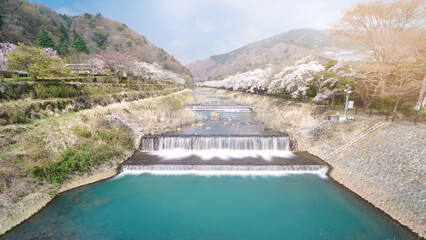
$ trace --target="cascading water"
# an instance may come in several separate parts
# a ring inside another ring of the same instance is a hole
[[[251,112],[249,106],[241,105],[188,105],[184,107],[186,110],[199,111],[215,111],[234,112]]]
[[[215,110],[215,114],[202,112],[203,124],[194,124],[190,131],[183,129],[179,134],[142,138],[141,150],[121,166],[121,174],[112,179],[66,192],[62,194],[39,214],[16,228],[4,239],[168,239],[301,239],[418,239],[384,218],[366,204],[359,204],[339,188],[333,186],[326,175],[330,167],[319,159],[307,153],[289,151],[289,137],[266,131],[261,124],[255,122],[251,112],[233,113],[220,112]],[[203,92],[201,96],[208,96],[208,92]],[[263,176],[254,178],[240,176]],[[297,177],[293,174],[304,174]]]
[[[232,105],[226,103],[227,97],[206,91],[195,93],[196,97],[201,97],[212,105],[187,105],[184,109],[201,112],[203,119],[202,124],[194,124],[189,131],[188,127],[180,134],[173,134],[158,136],[142,137],[140,147],[141,153],[139,158],[134,157],[122,165],[121,172],[153,172],[157,173],[166,171],[191,173],[196,172],[214,172],[218,174],[226,172],[238,172],[242,175],[246,172],[255,173],[285,174],[290,173],[315,173],[325,176],[328,170],[328,166],[317,161],[302,159],[291,152],[289,136],[279,135],[264,130],[263,126],[256,122],[249,106],[241,105]]]
[[[220,174],[220,171],[236,171],[242,173],[255,171],[256,172],[262,172],[263,175],[265,171],[275,173],[279,172],[288,173],[318,173],[322,175],[326,175],[329,169],[328,166],[314,165],[291,165],[287,166],[283,165],[250,166],[248,165],[168,165],[170,164],[164,165],[158,164],[156,165],[128,165],[122,166],[121,172],[135,171],[139,172],[144,171],[149,172],[156,171],[173,171],[179,173],[189,171],[212,172],[216,174]]]
[[[226,150],[275,150],[290,151],[290,146],[289,139],[287,136],[273,135],[262,136],[256,135],[229,136],[225,135],[221,136],[211,135],[167,135],[169,136],[149,137],[142,138],[141,145],[141,151],[157,151],[174,149],[197,150],[207,150],[211,149]]]

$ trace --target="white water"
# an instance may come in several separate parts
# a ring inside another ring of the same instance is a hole
[[[323,178],[327,178],[328,166],[310,165],[296,165],[284,166],[274,165],[258,166],[236,165],[147,165],[143,166],[139,165],[126,165],[122,167],[122,173],[117,176],[129,174],[147,174],[145,173],[160,175],[191,175],[214,176],[228,175],[243,176],[281,176],[293,174],[316,174]]]
[[[243,105],[189,105],[185,106],[186,111],[187,110],[198,111],[213,111],[232,112],[251,112],[249,106]]]
[[[272,161],[273,158],[279,158],[277,157],[286,158],[291,158],[296,156],[293,152],[289,151],[279,151],[269,150],[265,151],[255,150],[222,150],[218,151],[217,149],[201,150],[170,149],[170,150],[155,151],[146,153],[149,155],[158,157],[162,160],[177,160],[190,157],[191,156],[197,157],[203,160],[207,161],[215,158],[222,160],[228,160],[242,158],[256,158],[261,159],[267,161]]]
[[[150,137],[142,138],[141,145],[141,151],[159,151],[175,149],[196,150],[210,150],[214,149],[219,150],[273,150],[290,151],[290,145],[289,138],[286,136],[233,136],[195,135],[177,135],[175,136],[170,136]]]

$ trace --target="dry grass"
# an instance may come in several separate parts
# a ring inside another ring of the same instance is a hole
[[[230,92],[223,90],[218,90],[218,92],[228,94],[234,103],[249,105],[256,114],[256,120],[263,123],[266,127],[274,131],[287,134],[291,137],[294,149],[302,151],[309,149],[311,153],[321,156],[326,152],[337,148],[354,138],[373,125],[376,121],[371,119],[358,117],[356,121],[340,122],[325,121],[329,115],[334,112],[322,109],[308,104],[296,103],[267,96],[261,96],[252,94],[236,92]]]
[[[194,99],[191,89],[165,96],[154,98],[150,98],[137,101],[120,103],[110,105],[104,108],[97,108],[93,111],[103,114],[117,114],[121,119],[130,124],[145,135],[156,135],[174,131],[180,126],[194,122],[200,119],[200,116],[191,111],[185,110],[183,108],[186,103],[193,103]]]
[[[144,134],[160,134],[176,130],[179,126],[199,120],[199,116],[190,111],[185,111],[183,108],[186,103],[193,100],[192,90],[186,90],[161,97],[150,98],[132,102],[124,102],[74,113],[70,113],[38,120],[32,123],[32,128],[19,133],[20,142],[0,150],[0,200],[5,198],[7,203],[13,202],[32,191],[46,191],[54,185],[45,182],[44,185],[39,185],[29,174],[33,168],[46,166],[54,162],[58,163],[65,160],[61,156],[66,150],[81,151],[81,146],[88,142],[95,148],[98,147],[99,151],[94,153],[102,156],[104,147],[117,154],[129,148],[129,134],[110,126],[108,120],[112,113],[118,114],[123,120],[131,124]],[[30,189],[22,187],[30,185]],[[117,140],[111,141],[111,137]],[[1,200],[0,205],[5,203]]]
[[[279,132],[287,133],[287,130],[291,128],[305,129],[313,126],[326,118],[326,115],[321,113],[315,114],[315,107],[307,104],[296,103],[264,96],[260,96],[251,94],[235,93],[230,94],[232,101],[240,104],[249,105],[257,114],[256,119],[264,124],[269,128]]]

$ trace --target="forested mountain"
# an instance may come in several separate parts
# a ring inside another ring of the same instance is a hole
[[[37,44],[38,35],[43,25],[51,37],[57,50],[63,55],[68,56],[71,60],[79,59],[75,57],[80,51],[94,55],[107,51],[116,51],[133,55],[140,61],[151,63],[156,62],[167,69],[182,75],[191,76],[190,71],[177,60],[162,49],[156,46],[145,37],[129,28],[123,23],[103,16],[99,13],[94,15],[86,13],[79,16],[69,16],[58,14],[53,10],[42,4],[29,2],[25,0],[0,0],[0,42],[7,42],[16,43],[21,42],[27,44]],[[81,47],[80,44],[85,44],[87,48]]]
[[[197,80],[218,79],[240,72],[244,72],[258,68],[262,68],[269,64],[280,63],[285,60],[298,55],[302,57],[308,55],[313,52],[328,47],[332,47],[335,45],[331,37],[327,32],[313,29],[296,29],[276,35],[272,37],[250,44],[230,52],[224,54],[212,56],[207,59],[191,63],[186,66],[193,72],[194,76]]]

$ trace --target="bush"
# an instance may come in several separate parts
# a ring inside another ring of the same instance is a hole
[[[371,106],[372,108],[377,110],[380,113],[385,114],[391,111],[392,111],[394,105],[396,100],[392,98],[382,98],[376,97],[378,98],[375,98]]]
[[[26,113],[25,112],[21,112],[17,106],[12,107],[14,108],[8,107],[9,117],[9,123],[25,123],[28,119],[28,117]]]
[[[35,86],[34,90],[36,95],[38,99],[57,98],[68,98],[75,97],[80,95],[80,91],[71,86],[61,83],[62,84],[55,85],[51,85],[47,86],[39,84]]]
[[[126,24],[122,24],[122,25],[117,27],[117,31],[121,32],[125,29],[128,28]]]
[[[42,78],[49,77],[61,77],[70,75],[70,69],[66,66],[66,62],[64,59],[60,59],[58,56],[52,55],[42,48],[27,46],[23,44],[18,44],[15,50],[10,53],[8,57],[8,69],[13,70],[22,70],[27,71],[30,79],[35,80]]]
[[[92,15],[87,13],[85,13],[84,16],[85,19],[91,19],[92,17]]]
[[[415,114],[414,106],[415,108],[415,103],[408,101],[403,103],[400,106],[400,110],[405,116],[410,117],[414,116]]]
[[[94,28],[96,28],[96,23],[94,19],[91,19],[88,23],[89,27]]]
[[[41,165],[42,166],[29,165],[27,168],[31,175],[39,181],[47,181],[51,183],[61,183],[70,178],[71,174],[75,172],[85,172],[89,171],[90,167],[98,165],[102,162],[107,161],[113,157],[122,154],[123,150],[132,148],[130,137],[122,131],[115,129],[101,129],[97,131],[95,136],[91,138],[87,135],[89,129],[79,128],[77,131],[76,128],[72,131],[76,131],[80,134],[86,135],[89,138],[81,143],[60,153],[59,157],[60,161],[56,162],[50,161]]]
[[[77,135],[78,136],[86,138],[88,138],[92,136],[92,132],[86,127],[82,126],[76,126],[72,128],[73,133]]]

